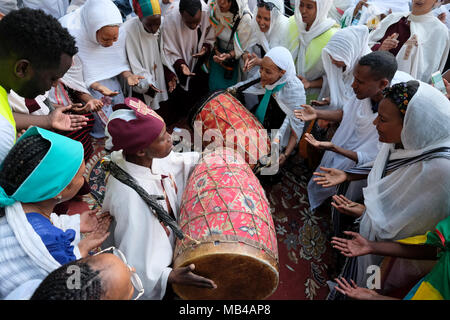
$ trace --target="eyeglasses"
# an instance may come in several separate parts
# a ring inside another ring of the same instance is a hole
[[[271,11],[275,6],[276,5],[270,2],[265,2],[262,0],[257,0],[257,7],[265,7],[267,10]]]
[[[112,251],[113,254],[118,257],[126,264],[130,271],[132,275],[131,276],[131,280],[132,284],[137,291],[138,291],[138,295],[134,298],[134,300],[138,300],[144,293],[144,288],[141,280],[138,275],[134,270],[134,268],[129,265],[124,254],[118,249],[114,247],[109,247],[93,255],[96,255],[110,251]]]

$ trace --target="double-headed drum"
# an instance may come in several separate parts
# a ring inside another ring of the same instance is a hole
[[[264,191],[259,181],[240,155],[230,149],[217,149],[203,157],[199,164],[193,170],[183,195],[180,209],[179,224],[183,232],[190,236],[177,241],[174,256],[174,267],[180,267],[195,263],[195,273],[212,280],[218,285],[217,289],[207,289],[188,286],[174,285],[175,292],[183,299],[265,299],[277,289],[279,278],[279,269],[277,241],[269,204]]]
[[[224,91],[217,91],[203,98],[195,107],[190,117],[190,123],[196,134],[201,133],[204,147],[213,141],[218,145],[234,149],[240,153],[248,164],[253,168],[259,164],[266,165],[268,157],[270,153],[270,141],[267,132],[257,118],[243,106],[239,100],[229,93]],[[200,123],[200,128],[196,127],[196,123]]]

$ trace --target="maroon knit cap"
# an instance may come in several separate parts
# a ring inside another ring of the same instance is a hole
[[[123,104],[118,104],[113,107],[114,112],[111,115],[105,130],[106,137],[105,148],[110,151],[117,151],[122,149],[125,153],[134,154],[138,151],[148,146],[159,137],[162,131],[165,127],[165,122],[157,113],[140,100],[136,98],[126,98]]]

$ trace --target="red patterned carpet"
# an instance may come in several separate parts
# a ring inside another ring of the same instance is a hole
[[[268,300],[324,300],[329,292],[326,282],[328,278],[328,268],[331,264],[331,250],[328,239],[328,235],[330,228],[330,213],[320,213],[310,215],[306,189],[307,184],[312,172],[293,155],[281,170],[281,177],[277,183],[261,182],[271,205],[271,209],[277,234],[280,266],[280,279],[278,288]],[[102,181],[104,177],[99,165],[99,161],[105,153],[103,149],[103,140],[95,140],[94,145],[94,154],[91,159],[86,165],[86,179],[92,188],[92,193],[97,197],[105,190]],[[93,195],[83,196],[83,201],[72,201],[70,206],[69,213],[81,212],[93,206],[95,202]]]

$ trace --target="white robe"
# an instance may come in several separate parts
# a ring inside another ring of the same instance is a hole
[[[40,9],[46,13],[58,19],[65,15],[69,5],[69,0],[23,0],[23,6],[26,7],[37,10]]]
[[[159,300],[163,298],[167,287],[167,280],[170,273],[175,241],[175,236],[169,227],[170,235],[168,236],[156,216],[136,191],[117,180],[113,176],[109,176],[106,187],[106,191],[103,206],[103,211],[109,211],[115,220],[115,228],[107,241],[113,241],[114,245],[124,253],[129,264],[135,268],[143,284],[145,291],[143,299]],[[165,190],[169,202],[175,217],[178,218],[182,195],[189,176],[199,158],[199,154],[195,152],[185,153],[178,153],[172,152],[164,159],[153,159],[152,170],[126,161],[123,156],[121,151],[111,153],[111,159],[124,170],[135,178],[140,185],[150,194],[163,195]],[[164,200],[159,203],[167,210],[167,204]],[[161,175],[166,175],[170,177],[162,179]],[[160,183],[164,182],[164,190]]]
[[[417,36],[418,46],[413,45],[409,57],[405,55],[408,46],[406,42],[401,48],[396,57],[398,64],[398,69],[410,74],[416,79],[429,83],[431,80],[431,74],[439,70],[442,72],[448,56],[450,45],[450,40],[448,28],[431,13],[417,16],[407,13],[394,13],[389,15],[379,24],[378,28],[371,32],[369,39],[369,46],[373,46],[378,41],[383,38],[388,27],[396,23],[403,17],[407,17],[410,22],[411,39],[415,34]]]
[[[159,41],[160,35],[160,30],[154,34],[147,32],[144,28],[138,17],[134,17],[124,23],[123,27],[126,32],[126,49],[128,61],[133,74],[145,77],[137,86],[133,87],[133,91],[143,94],[146,104],[155,110],[159,109],[159,102],[168,100],[168,96],[165,82],[164,71],[161,59],[161,54]],[[154,98],[143,93],[148,91],[150,84],[164,92],[156,93]]]
[[[382,176],[389,150],[391,150],[390,160],[410,158],[439,147],[450,147],[450,101],[436,89],[427,84],[421,82],[418,91],[410,101],[405,116],[401,135],[401,139],[404,149],[394,149],[392,144],[384,144],[377,157],[368,178],[368,185],[363,191],[366,210],[362,217],[360,225],[360,234],[367,239],[374,241],[392,241],[423,234],[434,229],[437,223],[447,217],[450,213],[450,160],[443,158],[437,158],[408,165],[400,168],[383,177]],[[358,285],[366,287],[367,269],[368,265],[377,265],[381,262],[382,257],[371,255],[358,257]],[[397,263],[403,264],[402,275],[407,275],[411,272],[425,273],[430,270],[430,263],[412,260],[397,259]],[[402,287],[401,278],[391,285]]]
[[[332,143],[345,149],[353,151],[357,153],[358,161],[357,163],[349,158],[331,151],[326,151],[323,156],[320,164],[315,171],[320,171],[320,167],[333,168],[344,170],[354,167],[356,165],[363,165],[372,161],[375,159],[381,147],[377,130],[373,122],[378,115],[372,111],[370,97],[363,100],[358,100],[356,96],[353,92],[353,97],[347,100],[343,108],[343,117],[341,122],[331,141]],[[308,184],[308,196],[311,210],[315,209],[323,203],[327,198],[333,196],[336,192],[336,187],[324,188],[311,179]],[[352,181],[347,197],[355,200],[361,195],[361,185]],[[397,72],[391,83],[393,84],[413,79],[403,72]]]
[[[174,64],[177,60],[181,59],[185,61],[191,72],[192,72],[198,59],[192,57],[192,55],[200,52],[204,44],[209,44],[213,50],[214,40],[214,31],[209,22],[208,8],[202,0],[202,16],[201,21],[198,27],[202,33],[200,40],[199,42],[197,30],[191,30],[185,25],[180,15],[178,3],[175,3],[165,14],[163,23],[161,27],[161,34],[162,58],[163,64],[167,66],[175,75]],[[182,86],[184,90],[188,91],[190,79],[189,76],[185,86]]]

